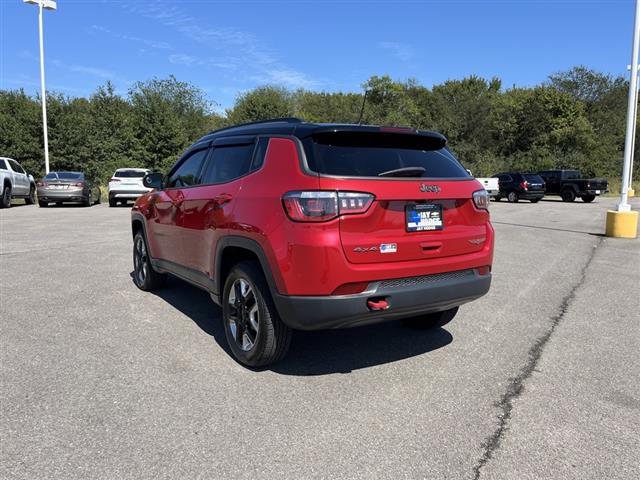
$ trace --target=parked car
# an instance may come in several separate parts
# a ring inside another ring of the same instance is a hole
[[[90,206],[95,203],[99,204],[101,200],[101,192],[99,186],[96,181],[90,179],[82,172],[73,172],[61,171],[59,172],[50,172],[37,182],[37,187],[38,203],[40,207],[46,207],[51,203],[55,203],[59,205],[63,203],[80,203],[86,206]]]
[[[140,168],[122,168],[116,170],[109,182],[108,189],[109,207],[115,207],[119,201],[122,205],[126,205],[128,200],[135,200],[140,196],[150,191],[150,189],[144,186],[142,182],[143,178],[151,170]]]
[[[496,197],[499,192],[498,179],[493,177],[488,177],[484,178],[480,177],[476,177],[476,180],[480,182],[491,198],[492,197]],[[466,172],[471,176],[473,176],[472,171],[466,168]]]
[[[586,203],[592,202],[597,196],[608,191],[608,183],[605,179],[590,178],[592,179],[583,178],[580,170],[570,169],[564,169],[560,170],[548,170],[537,172],[546,182],[546,194],[560,195],[564,202],[573,202],[578,196]]]
[[[499,186],[498,179],[494,177],[488,177],[486,178],[476,178],[483,186],[485,190],[486,190],[490,197],[494,198],[499,195]]]
[[[267,365],[281,359],[288,350],[293,329],[309,330],[358,326],[386,320],[409,318],[408,322],[424,327],[442,326],[454,317],[459,306],[482,296],[490,289],[494,234],[489,218],[487,193],[446,148],[446,139],[440,134],[416,130],[353,125],[304,123],[296,119],[280,119],[226,128],[206,135],[189,148],[164,179],[158,172],[145,176],[144,185],[155,190],[138,198],[132,210],[134,282],[141,290],[153,290],[161,286],[169,272],[209,292],[222,311],[224,327],[231,351],[239,362],[253,367]]]
[[[544,197],[545,191],[545,183],[539,175],[531,173],[505,172],[494,175],[498,178],[499,192],[495,199],[499,201],[503,198],[507,198],[508,201],[514,203],[520,200],[528,200],[533,203],[537,203]]]
[[[27,204],[34,204],[36,191],[34,178],[26,172],[18,162],[13,159],[5,157],[0,157],[0,184],[2,187],[2,194],[0,198],[0,208],[9,208],[13,198],[23,198]]]

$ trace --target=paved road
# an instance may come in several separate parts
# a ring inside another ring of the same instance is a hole
[[[553,202],[491,205],[497,236],[494,282],[489,296],[462,308],[453,324],[431,333],[406,329],[394,323],[349,330],[296,334],[289,357],[271,370],[254,372],[237,365],[226,350],[219,311],[201,291],[174,280],[156,295],[137,291],[131,280],[129,209],[105,207],[41,209],[25,205],[0,212],[0,478],[268,478],[600,479],[640,478],[640,383],[639,378],[640,242],[602,238],[605,210],[614,206],[614,199],[600,199],[593,204]]]

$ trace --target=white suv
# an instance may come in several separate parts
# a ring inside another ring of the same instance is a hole
[[[122,205],[126,205],[127,201],[135,199],[151,190],[143,185],[142,179],[151,170],[138,168],[124,168],[117,169],[109,181],[108,188],[109,206],[114,207],[119,201]]]
[[[36,193],[36,188],[34,178],[23,169],[19,163],[10,158],[4,157],[0,157],[0,208],[10,208],[12,198],[24,198],[27,204],[31,204],[35,203]]]

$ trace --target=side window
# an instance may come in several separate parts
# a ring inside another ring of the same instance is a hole
[[[269,141],[269,137],[261,137],[258,141],[253,158],[252,166],[251,167],[251,171],[255,171],[261,168],[264,162]]]
[[[15,172],[25,174],[25,172],[20,165],[16,162],[12,160],[9,160],[9,162],[12,168]]]
[[[215,184],[228,182],[244,175],[249,172],[252,156],[256,144],[249,144],[247,145],[236,145],[215,147],[212,155],[202,175],[202,184]]]
[[[0,169],[2,169],[6,170],[7,168],[7,166],[5,160],[1,159],[0,160]]]
[[[193,153],[185,160],[178,167],[169,177],[167,183],[167,188],[179,188],[192,186],[200,183],[198,178],[202,164],[209,150],[204,148]]]

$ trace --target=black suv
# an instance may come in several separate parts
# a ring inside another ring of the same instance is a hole
[[[499,181],[499,191],[495,199],[497,201],[504,197],[510,202],[515,203],[521,199],[530,201],[536,203],[544,197],[545,189],[545,182],[539,175],[530,173],[505,172],[494,175]]]

